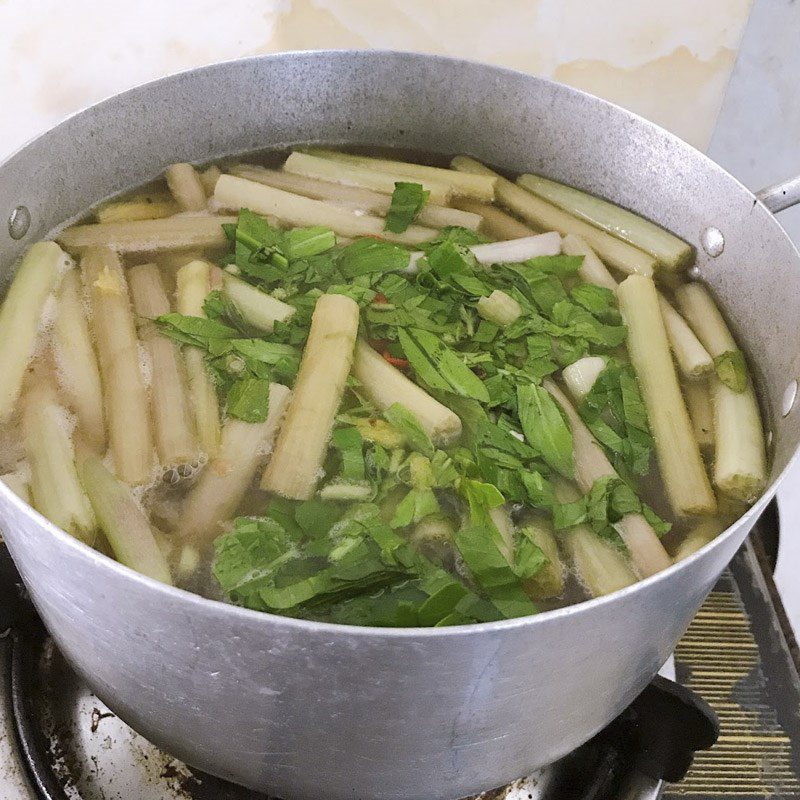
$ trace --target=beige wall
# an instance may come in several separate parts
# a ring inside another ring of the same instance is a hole
[[[0,153],[6,152],[67,114],[91,102],[135,84],[188,67],[249,54],[319,47],[378,47],[428,51],[488,61],[555,78],[618,102],[664,125],[700,148],[707,145],[750,6],[750,0],[371,0],[195,0],[191,2],[71,0],[0,0],[0,93],[5,111],[0,129]]]

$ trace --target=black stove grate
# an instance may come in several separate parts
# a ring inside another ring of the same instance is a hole
[[[735,798],[739,800],[800,799],[800,676],[796,642],[771,576],[774,561],[766,551],[763,537],[756,535],[740,550],[675,650],[676,680],[702,695],[718,714],[721,737],[711,750],[696,753],[693,765],[679,786],[667,791],[664,800],[698,800],[709,798]],[[769,519],[759,524],[762,531]]]

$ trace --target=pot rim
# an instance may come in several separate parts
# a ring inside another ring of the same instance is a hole
[[[208,598],[145,576],[103,554],[54,525],[0,481],[0,496],[20,513],[31,516],[65,546],[71,548],[98,567],[115,571],[120,578],[137,582],[143,587],[164,593],[179,602],[188,603],[206,612],[230,614],[242,621],[272,627],[277,624],[303,631],[318,633],[343,633],[366,638],[417,639],[462,637],[479,632],[499,633],[538,623],[554,622],[583,613],[591,613],[593,609],[629,596],[670,578],[721,545],[743,523],[754,522],[761,514],[790,470],[800,458],[799,443],[785,466],[748,510],[713,540],[687,558],[656,574],[610,594],[533,615],[497,621],[436,628],[428,627],[408,627],[404,628],[349,625],[300,619],[254,610]],[[0,172],[20,153],[77,117],[129,95],[148,91],[154,86],[241,63],[318,58],[366,59],[391,57],[411,61],[435,61],[466,65],[493,72],[501,78],[506,75],[520,77],[532,82],[553,85],[569,94],[582,96],[627,117],[631,121],[654,130],[676,147],[692,151],[704,161],[706,167],[722,173],[752,197],[754,204],[763,205],[747,187],[702,152],[660,126],[616,104],[554,80],[475,60],[418,52],[387,49],[318,49],[314,50],[298,50],[229,59],[176,72],[105,97],[65,117],[52,127],[28,140],[0,162]],[[770,214],[780,233],[789,238],[774,217]],[[799,261],[800,255],[792,242],[792,247]]]

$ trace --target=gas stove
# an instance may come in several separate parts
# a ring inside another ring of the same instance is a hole
[[[677,683],[658,677],[629,710],[591,741],[557,763],[515,783],[480,796],[485,800],[632,800],[723,798],[800,798],[800,683],[797,648],[772,582],[769,552],[777,534],[777,514],[773,505],[759,522],[755,531],[716,586],[662,672]],[[32,612],[15,615],[14,625],[0,639],[4,670],[0,701],[0,800],[260,800],[261,796],[190,769],[133,732],[102,703],[68,667]],[[16,597],[16,576],[7,558],[0,560],[0,607],[26,608]]]

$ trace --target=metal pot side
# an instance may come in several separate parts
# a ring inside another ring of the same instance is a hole
[[[592,736],[622,710],[658,671],[771,495],[798,444],[798,419],[779,413],[787,383],[800,373],[798,254],[773,217],[745,188],[693,148],[630,113],[564,86],[498,68],[415,54],[337,51],[252,58],[193,70],[129,91],[71,117],[0,165],[0,219],[24,203],[34,219],[29,234],[18,242],[0,232],[5,279],[22,249],[89,205],[154,177],[171,161],[201,161],[241,152],[302,142],[378,144],[453,154],[463,152],[515,171],[534,170],[607,197],[662,223],[698,247],[700,275],[712,286],[756,368],[773,437],[773,482],[768,492],[744,518],[699,554],[657,576],[606,598],[525,619],[445,630],[393,630],[344,627],[279,618],[215,603],[144,579],[70,538],[0,486],[0,516],[5,538],[32,596],[58,646],[101,698],[135,729],[188,763],[239,783],[288,798],[355,798],[454,798],[498,786],[562,756]],[[722,230],[726,248],[715,260],[704,255],[700,235],[711,224]]]

